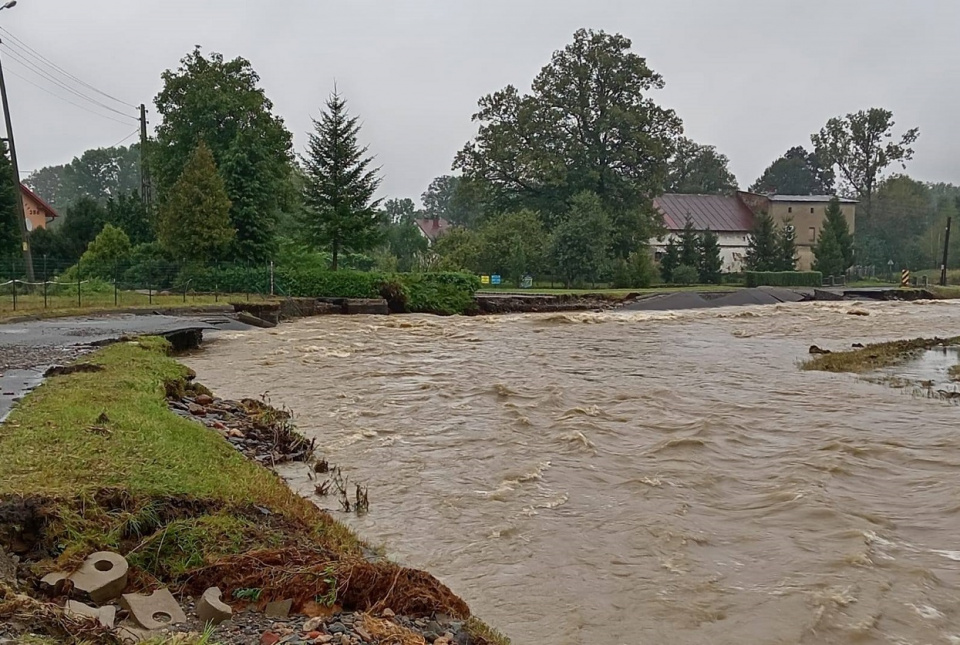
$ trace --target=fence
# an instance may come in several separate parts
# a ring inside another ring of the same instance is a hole
[[[28,314],[48,310],[74,310],[116,308],[166,307],[215,304],[241,300],[260,300],[285,293],[282,287],[274,278],[273,265],[223,265],[223,269],[238,268],[259,278],[245,283],[240,291],[224,291],[215,283],[205,285],[205,291],[194,288],[190,275],[193,268],[157,260],[140,263],[94,263],[90,265],[57,263],[43,258],[35,258],[32,281],[21,258],[0,259],[0,315],[9,315],[13,312]]]

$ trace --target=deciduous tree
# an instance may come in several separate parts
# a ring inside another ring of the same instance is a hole
[[[204,142],[209,147],[224,182],[231,204],[231,222],[236,231],[230,254],[233,260],[262,261],[268,259],[275,248],[276,224],[280,212],[294,196],[291,177],[292,137],[281,118],[273,114],[273,105],[259,85],[260,78],[247,60],[240,58],[228,61],[221,54],[213,53],[205,57],[199,47],[182,59],[179,69],[162,73],[164,87],[154,101],[162,120],[157,129],[157,144],[151,151],[151,163],[162,201],[180,176],[199,142]]]
[[[359,144],[360,118],[349,115],[345,99],[335,91],[328,100],[319,120],[314,120],[315,132],[310,134],[307,154],[303,157],[306,179],[304,189],[304,199],[307,209],[305,225],[309,242],[317,249],[329,249],[332,255],[332,269],[337,271],[339,255],[344,251],[361,252],[374,248],[381,240],[383,216],[378,209],[380,202],[374,196],[381,182],[378,175],[379,169],[371,166],[374,158],[367,156],[368,148]]]
[[[875,189],[884,170],[896,162],[903,165],[913,157],[914,151],[911,146],[919,138],[919,128],[912,128],[903,133],[897,141],[893,140],[894,121],[892,111],[879,108],[872,108],[829,120],[824,128],[817,134],[811,135],[817,156],[827,167],[836,167],[849,192],[861,198],[867,211],[871,210]]]
[[[750,188],[751,192],[763,194],[768,193],[787,195],[832,195],[834,191],[835,173],[831,167],[825,167],[815,153],[806,151],[803,147],[797,146],[789,150],[781,157],[771,164]]]
[[[177,260],[195,263],[206,263],[223,257],[236,234],[230,219],[231,205],[223,179],[218,173],[212,152],[206,144],[201,142],[183,170],[180,177],[171,188],[161,210],[158,225],[158,239],[165,249]]]
[[[682,136],[677,143],[674,153],[670,160],[665,192],[672,193],[699,194],[723,194],[735,192],[738,187],[736,178],[729,169],[729,159],[713,146],[699,144]]]
[[[574,197],[572,205],[567,215],[554,231],[552,242],[552,258],[556,271],[563,279],[567,286],[597,279],[604,268],[608,257],[610,223],[599,197],[592,192],[585,192]]]
[[[482,98],[474,118],[479,124],[478,134],[457,156],[453,167],[461,169],[467,178],[490,186],[499,211],[527,207],[540,213],[548,230],[564,221],[565,235],[574,227],[567,217],[574,196],[588,191],[596,195],[612,226],[612,249],[624,258],[653,236],[660,221],[650,202],[662,190],[667,176],[668,162],[683,126],[673,111],[658,106],[650,94],[665,85],[662,77],[649,68],[645,59],[631,51],[631,40],[599,31],[579,30],[571,44],[556,53],[535,79],[528,95],[511,86]]]

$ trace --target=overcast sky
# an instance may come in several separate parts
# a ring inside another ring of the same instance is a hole
[[[20,0],[17,7],[0,13],[0,25],[51,61],[97,88],[130,104],[151,103],[160,88],[160,76],[194,46],[250,59],[301,151],[311,122],[335,81],[365,125],[361,135],[384,169],[383,195],[417,198],[434,176],[449,173],[453,156],[476,130],[470,120],[479,97],[511,83],[525,90],[552,53],[571,41],[574,30],[585,27],[623,33],[668,84],[655,99],[678,112],[691,139],[717,146],[729,159],[742,188],[751,184],[769,163],[793,145],[809,145],[809,137],[831,117],[874,106],[893,110],[899,132],[918,125],[922,134],[908,172],[920,180],[960,183],[960,0],[583,0],[161,0]],[[66,162],[89,148],[111,146],[136,131],[136,121],[80,100],[23,66],[5,46],[2,50],[22,170]],[[23,79],[120,121],[112,121],[59,100]],[[134,110],[98,96],[104,103],[135,116]],[[4,42],[25,53],[4,35]]]

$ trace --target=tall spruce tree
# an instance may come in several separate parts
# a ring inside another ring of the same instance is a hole
[[[762,214],[756,218],[755,225],[748,238],[748,246],[745,257],[745,267],[751,271],[777,271],[780,264],[778,260],[781,254],[779,235],[773,218],[767,214]]]
[[[660,271],[662,280],[666,283],[671,283],[673,280],[673,272],[681,265],[680,252],[680,247],[675,237],[670,237],[666,245],[665,251],[660,260]]]
[[[706,284],[720,284],[722,277],[722,271],[723,263],[721,255],[721,249],[718,235],[712,231],[708,229],[701,234],[700,243],[700,257],[698,269],[700,282]]]
[[[694,267],[698,267],[701,255],[700,242],[700,235],[689,218],[681,232],[679,243],[680,247],[680,265]]]
[[[820,272],[825,276],[839,276],[845,273],[846,268],[841,247],[834,232],[824,228],[818,237],[817,243],[813,248],[814,259],[813,269]]]
[[[212,150],[202,141],[194,152],[176,183],[171,188],[163,205],[158,223],[158,239],[163,247],[177,260],[193,263],[204,263],[221,258],[235,237],[236,231],[230,222],[231,204],[224,181],[218,173]]]
[[[777,244],[777,255],[775,259],[775,271],[795,271],[798,259],[795,228],[788,222],[784,226],[778,227],[776,232]]]
[[[381,241],[383,216],[379,208],[380,200],[375,200],[374,196],[381,182],[378,168],[370,168],[374,158],[366,156],[368,148],[359,146],[358,137],[360,129],[359,118],[350,116],[347,110],[345,99],[335,90],[328,100],[319,120],[314,120],[315,132],[310,135],[307,154],[303,159],[305,173],[304,198],[306,209],[305,228],[309,244],[317,249],[330,249],[332,257],[332,269],[336,272],[340,254],[347,251],[360,252],[373,248]]]
[[[850,231],[848,222],[842,211],[841,203],[838,197],[834,197],[827,207],[825,220],[821,236],[828,232],[835,237],[841,253],[844,264],[844,271],[855,263],[853,237]]]

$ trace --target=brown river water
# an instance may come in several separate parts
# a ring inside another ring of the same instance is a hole
[[[188,361],[205,384],[226,397],[268,395],[296,412],[298,425],[351,480],[368,484],[372,512],[361,518],[336,513],[372,544],[384,545],[393,560],[434,573],[518,645],[601,643],[683,644],[832,643],[960,644],[960,409],[955,404],[846,375],[799,371],[810,344],[841,350],[852,343],[960,333],[960,303],[805,303],[793,305],[675,312],[543,314],[478,318],[390,317],[330,317],[305,320],[273,330],[222,334]],[[283,473],[305,495],[313,491],[303,465]],[[870,316],[847,315],[851,309],[866,310]]]

